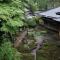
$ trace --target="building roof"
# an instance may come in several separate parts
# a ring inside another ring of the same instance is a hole
[[[55,14],[58,13],[56,12],[60,13],[60,7],[56,8],[55,8],[41,13],[38,14],[43,17],[52,18],[52,19],[57,21],[60,22],[60,15]]]

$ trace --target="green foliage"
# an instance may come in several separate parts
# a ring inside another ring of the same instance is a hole
[[[21,60],[21,54],[18,52],[17,51],[15,48],[13,48],[10,42],[5,42],[1,45],[0,50],[0,60]]]
[[[35,36],[41,36],[47,33],[47,31],[31,31],[27,33],[29,34],[27,35],[32,36],[32,35]]]
[[[7,2],[5,3],[10,2],[13,0],[0,0],[0,2]]]
[[[3,36],[3,39],[2,39],[4,43],[1,43],[1,46],[0,46],[0,60],[21,60],[20,56],[21,57],[21,54],[16,49],[12,47],[12,44],[10,42],[7,42],[7,41],[10,40],[11,37],[13,37],[13,35],[12,34],[14,34],[19,29],[19,27],[22,27],[24,25],[24,22],[22,21],[24,17],[24,12],[22,8],[24,7],[22,6],[21,0],[0,0],[0,19],[2,21],[2,27],[0,27],[0,31],[4,31],[5,32],[5,36]],[[8,32],[9,34],[7,34]],[[8,39],[8,40],[5,39]],[[5,42],[4,41],[5,40]],[[10,35],[9,34],[10,34]],[[8,36],[9,35],[9,36]],[[11,35],[11,36],[10,35]],[[6,37],[5,36],[6,36]]]
[[[37,0],[22,0],[25,7],[27,8],[32,12],[36,11],[37,10],[38,10]]]
[[[41,0],[0,0],[0,1],[3,1],[8,3],[2,3],[2,2],[0,2],[0,18],[3,22],[2,24],[3,25],[2,28],[0,29],[1,31],[10,32],[10,33],[14,31],[15,32],[20,27],[24,25],[24,22],[22,21],[24,19],[24,9],[26,7],[29,8],[33,13],[34,11],[38,10],[43,7],[43,8],[46,8],[47,6],[49,4],[47,3],[48,1],[47,0],[44,0],[44,1],[43,0],[41,1]],[[36,25],[36,22],[34,21],[34,19],[30,20],[27,23],[28,25]],[[9,4],[8,1],[9,1]],[[11,1],[13,1],[11,2]],[[46,3],[47,3],[47,4]]]
[[[31,8],[33,12],[37,10],[46,10],[60,6],[60,1],[58,0],[21,0],[26,3],[23,4],[27,7],[30,7]]]
[[[25,20],[28,25],[31,26],[36,26],[37,25],[35,20],[33,19],[27,19],[29,20]]]
[[[37,60],[59,60],[60,58],[59,59],[60,55],[60,44],[59,46],[55,43],[58,41],[52,42],[54,41],[48,41],[50,42],[46,41],[43,46],[41,50],[40,48],[37,52]]]
[[[14,0],[11,2],[9,3],[11,4],[7,3],[7,4],[5,3],[1,4],[3,3],[0,3],[0,18],[2,21],[2,27],[0,29],[1,31],[10,32],[10,33],[17,30],[19,27],[23,26],[23,23],[22,18],[24,18],[24,14],[23,10],[20,10],[23,8],[20,8],[24,6],[21,5],[21,1],[19,0]],[[6,2],[9,1],[7,0],[6,0]],[[4,0],[4,1],[5,1],[5,0]]]
[[[47,1],[49,0],[0,0],[0,19],[2,22],[2,27],[0,27],[0,31],[4,31],[6,36],[7,36],[6,39],[5,38],[4,36],[4,41],[5,39],[6,41],[5,42],[1,44],[0,49],[0,60],[21,60],[21,54],[14,48],[13,48],[11,43],[10,42],[6,42],[11,39],[8,39],[14,36],[12,35],[17,32],[19,28],[24,26],[24,24],[23,20],[25,20],[26,25],[32,26],[36,26],[37,25],[36,20],[35,18],[31,19],[25,19],[24,14],[24,9],[27,8],[33,13],[38,10],[48,9],[46,8],[51,5],[53,4],[49,4],[51,3]],[[28,41],[27,44],[22,45],[24,44],[20,45],[20,48],[19,49],[21,50],[20,53],[21,51],[26,52],[31,52],[31,48],[32,49],[36,46],[35,41],[31,40],[32,41]],[[43,32],[30,32],[29,35],[34,35],[39,36],[44,33],[46,33],[46,31],[41,31]],[[48,49],[48,46],[45,46],[46,49],[44,51],[46,50],[47,52]],[[28,59],[33,60],[34,59],[30,58],[29,59],[27,57],[27,60],[30,60]],[[41,58],[41,60],[45,60],[45,58]],[[49,48],[49,49],[53,49],[51,48]],[[28,56],[30,57],[30,55]],[[43,56],[45,56],[44,54]],[[24,59],[25,60],[25,56]]]

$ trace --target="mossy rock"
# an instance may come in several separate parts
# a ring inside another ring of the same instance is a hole
[[[19,44],[21,45],[17,48],[19,52],[24,53],[30,53],[31,51],[29,47],[28,46],[28,45],[23,44]]]
[[[33,41],[28,45],[31,51],[33,49],[38,47],[37,46],[37,45],[35,41]]]
[[[23,40],[25,41],[21,42],[19,47],[17,48],[19,52],[24,53],[29,53],[33,50],[32,49],[36,48],[37,45],[35,40],[26,39],[28,40]]]
[[[18,46],[18,51],[22,53],[29,53],[33,50],[32,49],[36,48],[36,44],[33,40],[33,42],[30,41],[29,45],[28,43],[26,44],[20,44],[19,48]]]

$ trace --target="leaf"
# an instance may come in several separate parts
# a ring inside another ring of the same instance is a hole
[[[8,27],[4,24],[1,29],[1,31],[9,32],[9,31]]]
[[[21,21],[16,20],[14,21],[15,20],[11,20],[7,22],[7,25],[14,27],[19,27],[23,26],[23,22]]]

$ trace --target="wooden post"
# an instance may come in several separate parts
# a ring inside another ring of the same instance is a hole
[[[60,39],[60,30],[59,32],[59,41]]]

